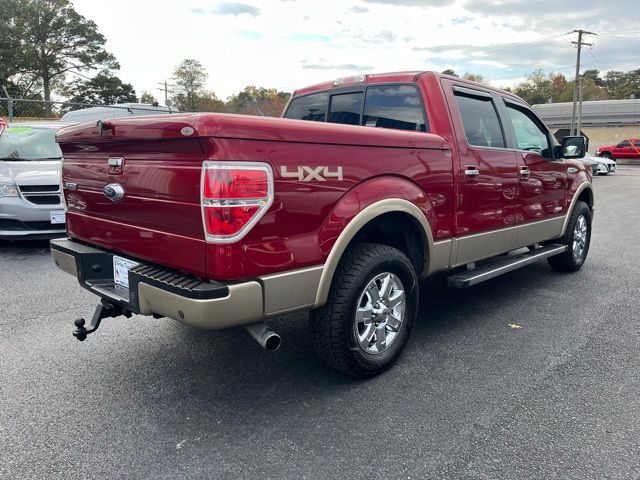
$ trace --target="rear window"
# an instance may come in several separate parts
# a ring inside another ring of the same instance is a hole
[[[373,86],[368,88],[366,98],[363,122],[364,126],[427,132],[427,127],[419,95],[414,87],[407,85],[397,86]]]
[[[332,95],[331,102],[329,122],[352,125],[360,125],[360,116],[362,108],[362,101],[363,95],[362,92]]]
[[[10,127],[0,131],[0,160],[27,160],[50,159],[59,159],[62,155],[61,151],[55,140],[56,129],[50,128],[25,127],[19,126],[10,126]]]
[[[284,118],[321,122],[325,121],[326,112],[329,95],[327,91],[319,93],[303,96],[293,99],[289,106]]]
[[[285,118],[366,126],[373,127],[425,132],[429,131],[429,125],[425,115],[421,97],[415,85],[374,85],[366,87],[366,93],[361,91],[345,93],[335,92],[322,92],[294,98],[290,104],[285,114]],[[329,117],[325,119],[325,112],[329,103]],[[364,100],[364,114],[362,113]]]

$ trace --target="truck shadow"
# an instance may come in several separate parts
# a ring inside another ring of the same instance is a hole
[[[495,313],[506,303],[516,303],[529,293],[532,284],[543,285],[558,277],[543,262],[466,290],[448,289],[444,278],[429,279],[421,285],[421,300],[418,320],[403,356],[391,370],[376,378],[365,380],[354,379],[335,372],[321,363],[314,353],[309,331],[307,314],[297,314],[279,318],[270,323],[283,339],[282,349],[274,353],[265,351],[242,329],[213,332],[202,332],[168,320],[161,320],[163,341],[147,339],[139,350],[133,349],[119,363],[128,365],[124,370],[112,371],[114,378],[106,381],[125,382],[141,397],[145,397],[145,385],[163,381],[163,395],[169,395],[186,411],[195,408],[225,408],[240,413],[260,408],[261,414],[283,415],[282,405],[296,404],[302,410],[305,405],[321,403],[328,397],[353,394],[366,390],[404,388],[409,379],[428,374],[430,369],[440,364],[446,352],[460,347],[459,338],[479,335],[486,324],[496,323]],[[500,318],[500,327],[506,329],[508,320]],[[153,398],[146,397],[145,403],[153,402]],[[109,375],[107,366],[102,373]],[[157,400],[167,402],[167,398]]]

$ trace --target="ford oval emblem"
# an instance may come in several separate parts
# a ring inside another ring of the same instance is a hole
[[[125,194],[125,190],[120,184],[116,183],[112,183],[107,185],[103,188],[103,192],[105,196],[114,202],[119,202],[124,198]]]

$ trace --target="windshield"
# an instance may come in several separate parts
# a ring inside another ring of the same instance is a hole
[[[58,145],[55,141],[55,137],[56,129],[50,128],[19,126],[11,126],[8,128],[0,129],[0,160],[26,160],[57,159],[61,158],[62,154]]]

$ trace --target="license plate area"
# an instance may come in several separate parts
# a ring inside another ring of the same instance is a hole
[[[113,258],[113,279],[115,284],[128,289],[129,287],[129,270],[139,265],[137,262],[121,257],[114,255]]]
[[[50,218],[50,223],[54,225],[61,224],[65,224],[66,219],[65,216],[65,211],[63,210],[55,210],[49,212]]]

